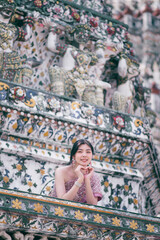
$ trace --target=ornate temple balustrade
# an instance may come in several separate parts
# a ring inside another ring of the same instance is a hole
[[[82,8],[84,12],[88,12],[88,11],[95,15],[108,19],[110,19],[112,14],[112,5],[105,3],[106,2],[102,3],[101,1],[97,0],[96,2],[92,1],[77,0],[67,1],[68,0],[53,1],[49,0],[43,3],[44,2],[40,0],[38,4],[38,1],[33,1],[27,2],[29,1],[25,0],[21,4],[19,1],[15,0],[14,2],[17,6],[18,11],[20,9],[21,9],[23,3],[23,6],[26,10],[34,11],[32,10],[38,11],[42,14],[49,16],[50,10],[51,9],[53,8],[54,13],[59,14],[61,14],[66,7],[66,10],[68,6],[72,7],[72,9],[82,10]],[[71,22],[71,18],[70,21],[68,18],[68,22]],[[61,11],[57,11],[59,10],[59,6]],[[116,19],[115,22],[117,22]],[[105,17],[104,15],[105,13]]]
[[[31,89],[24,86],[5,81],[0,81],[0,89],[1,111],[6,112],[6,118],[9,122],[2,121],[3,127],[3,131],[19,134],[23,134],[23,137],[28,137],[33,135],[39,139],[45,137],[52,140],[51,136],[54,131],[49,129],[49,127],[52,123],[55,128],[64,124],[64,128],[67,128],[66,121],[72,125],[71,128],[76,127],[78,130],[81,124],[83,134],[85,137],[85,131],[88,127],[92,130],[97,130],[103,135],[105,131],[116,134],[116,133],[120,136],[125,136],[145,142],[149,141],[150,131],[149,123],[146,118],[140,118],[136,116],[126,114],[114,111],[114,110],[101,107],[74,99],[58,96],[44,92]],[[45,123],[48,123],[48,129],[44,129]],[[33,121],[29,124],[27,124],[29,119]],[[15,124],[13,127],[13,119],[15,119]],[[30,130],[26,128],[30,126]],[[92,136],[92,131],[89,132]]]
[[[0,192],[0,207],[1,211],[0,216],[0,226],[1,230],[6,231],[8,235],[14,236],[14,240],[16,233],[18,237],[17,231],[20,231],[22,236],[31,236],[36,239],[36,236],[42,236],[48,239],[55,236],[59,237],[61,239],[66,238],[75,239],[95,239],[106,240],[107,238],[114,239],[118,236],[124,239],[133,239],[133,236],[139,240],[142,239],[160,239],[160,219],[143,215],[121,211],[90,205],[80,204],[73,202],[58,199],[20,192],[1,189]],[[0,232],[1,235],[5,232]]]

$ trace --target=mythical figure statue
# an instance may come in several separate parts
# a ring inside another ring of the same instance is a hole
[[[32,17],[28,16],[27,17],[25,12],[16,10],[14,5],[8,5],[7,6],[6,1],[0,1],[0,78],[19,83],[23,82],[22,81],[23,76],[24,72],[23,69],[23,65],[26,61],[26,59],[21,59],[21,57],[19,56],[17,51],[15,51],[13,45],[15,40],[24,41],[28,40],[30,38],[34,21]],[[18,24],[13,24],[14,20],[15,21],[23,23],[23,26],[19,27],[18,28]]]
[[[90,76],[88,71],[90,67],[97,64],[99,60],[97,54],[87,50],[87,44],[90,39],[90,28],[86,25],[78,24],[72,28],[66,26],[65,28],[59,24],[46,19],[45,23],[49,25],[50,31],[48,37],[47,46],[51,51],[55,53],[55,52],[61,56],[61,65],[58,67],[51,66],[49,70],[52,84],[52,90],[55,93],[77,98],[94,104],[98,104],[96,97],[96,92],[97,88],[106,89],[110,87],[110,84],[101,82],[100,79],[94,79]],[[68,43],[61,41],[62,35],[67,38]]]

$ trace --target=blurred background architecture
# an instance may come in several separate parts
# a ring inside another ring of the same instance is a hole
[[[132,41],[135,53],[139,60],[140,66],[141,75],[144,81],[145,86],[151,89],[151,104],[152,108],[157,114],[156,123],[153,128],[152,131],[154,138],[154,142],[156,146],[159,153],[160,153],[160,143],[159,145],[160,137],[160,122],[159,118],[160,110],[160,97],[159,93],[160,85],[160,56],[159,58],[160,45],[159,41],[160,37],[160,0],[154,0],[144,1],[146,0],[125,1],[106,1],[113,5],[113,14],[114,18],[125,23],[129,26],[128,30]]]

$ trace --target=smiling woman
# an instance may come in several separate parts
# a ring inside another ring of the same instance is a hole
[[[78,202],[91,204],[96,205],[98,201],[102,199],[101,189],[101,185],[99,176],[94,171],[93,167],[91,166],[91,162],[93,154],[93,147],[90,142],[84,139],[79,139],[81,140],[76,141],[73,146],[71,152],[69,165],[62,167],[58,168],[55,173],[55,184],[53,190],[50,195],[50,196],[68,200],[72,200]]]

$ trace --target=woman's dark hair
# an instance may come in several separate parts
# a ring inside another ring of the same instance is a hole
[[[73,157],[76,153],[79,147],[80,146],[84,144],[86,144],[91,148],[92,154],[94,154],[94,150],[92,145],[88,140],[84,139],[80,139],[78,140],[74,143],[72,148],[71,151],[70,158],[70,162],[67,164],[71,164],[72,163],[72,159]]]

